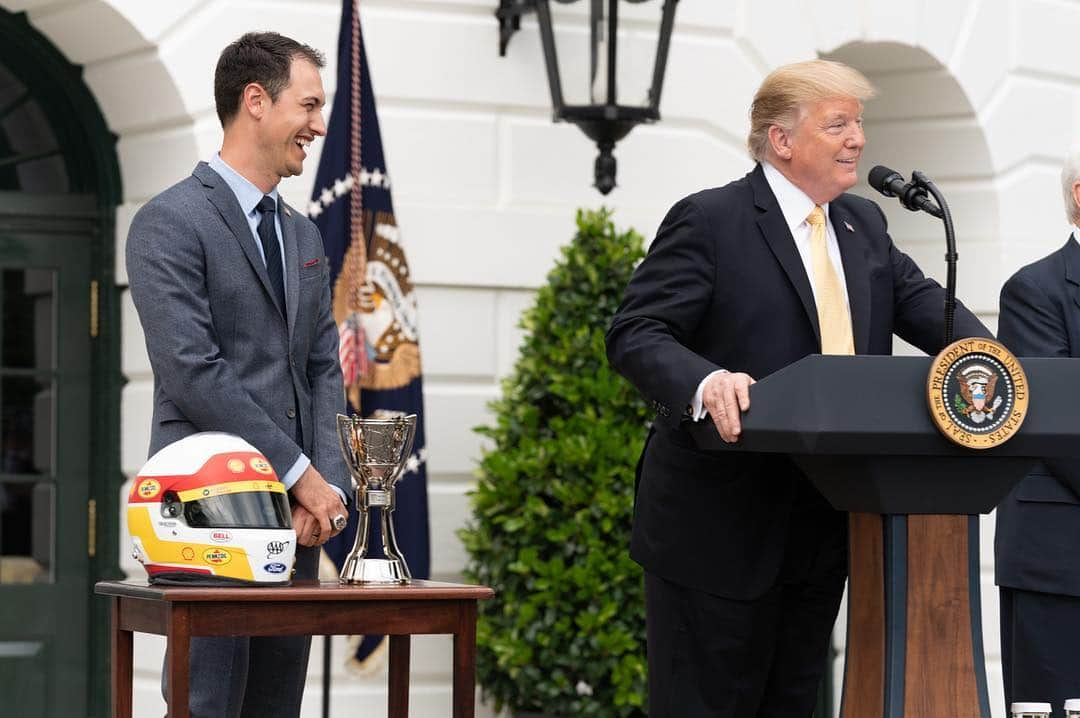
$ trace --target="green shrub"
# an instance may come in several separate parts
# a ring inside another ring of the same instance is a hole
[[[470,556],[467,577],[497,589],[495,600],[482,602],[478,630],[478,678],[486,696],[498,706],[565,717],[592,716],[645,716],[646,699],[645,630],[642,573],[628,556],[635,467],[651,415],[637,392],[608,366],[603,335],[635,265],[643,255],[643,238],[633,230],[618,234],[607,210],[577,213],[578,231],[519,325],[527,332],[513,374],[503,382],[501,398],[492,403],[496,425],[476,429],[494,444],[481,458],[478,488],[471,494],[474,517],[459,534]]]

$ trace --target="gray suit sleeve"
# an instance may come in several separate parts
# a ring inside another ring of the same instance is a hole
[[[205,278],[206,260],[204,249],[188,216],[180,208],[155,200],[143,207],[134,217],[127,240],[126,255],[130,291],[143,328],[150,362],[163,391],[189,421],[201,431],[222,431],[240,435],[263,452],[274,466],[292,466],[301,452],[294,439],[282,431],[246,391],[234,369],[222,355],[214,326]]]
[[[315,427],[313,451],[313,462],[327,482],[339,488],[351,502],[352,490],[350,477],[342,455],[337,436],[337,415],[346,413],[343,379],[339,361],[339,339],[337,325],[333,315],[328,267],[325,273],[313,343],[310,349],[307,365],[307,376],[312,392],[313,401],[312,414]],[[326,254],[317,228],[312,225],[322,254]]]

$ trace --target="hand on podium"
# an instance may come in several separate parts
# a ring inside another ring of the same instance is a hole
[[[732,443],[737,442],[741,431],[740,413],[748,410],[750,405],[749,387],[757,381],[745,373],[724,372],[715,374],[707,381],[702,393],[702,403],[713,421],[721,437],[725,442]]]

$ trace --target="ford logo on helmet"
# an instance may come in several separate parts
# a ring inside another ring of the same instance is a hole
[[[280,574],[284,573],[287,569],[286,565],[282,563],[278,562],[272,562],[264,565],[264,570],[269,573],[274,574]]]

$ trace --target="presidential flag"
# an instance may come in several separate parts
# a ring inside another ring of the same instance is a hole
[[[320,228],[330,265],[334,318],[338,325],[341,361],[349,410],[366,418],[418,414],[417,431],[412,453],[397,487],[397,506],[393,515],[396,537],[414,578],[427,578],[431,574],[426,481],[426,459],[416,294],[404,246],[395,219],[391,197],[391,183],[384,157],[371,79],[354,0],[344,0],[338,46],[338,82],[308,215]],[[339,570],[351,549],[358,521],[354,506],[347,529],[324,547]],[[353,657],[361,667],[383,641],[384,636],[363,636]],[[375,535],[372,545],[381,547],[381,537]],[[377,531],[379,516],[372,519]]]

